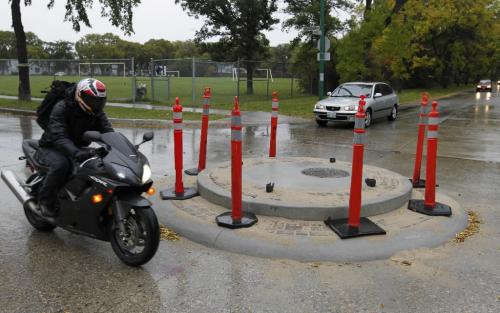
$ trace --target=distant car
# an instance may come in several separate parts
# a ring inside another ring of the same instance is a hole
[[[476,92],[485,91],[487,91],[491,92],[492,90],[492,81],[488,79],[483,79],[485,80],[480,80],[476,87]]]
[[[390,121],[396,120],[398,112],[399,102],[397,95],[394,91],[388,84],[380,82],[349,82],[339,86],[332,92],[327,93],[328,97],[316,103],[314,107],[314,113],[316,121],[319,126],[325,126],[329,121],[354,122],[354,117],[356,113],[361,95],[366,95],[366,100],[365,111],[366,115],[365,122],[365,127],[369,127],[372,123],[373,119],[385,117]]]

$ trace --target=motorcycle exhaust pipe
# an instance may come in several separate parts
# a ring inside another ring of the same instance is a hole
[[[16,197],[23,205],[28,201],[32,199],[28,194],[24,188],[22,186],[22,182],[21,184],[20,180],[14,172],[10,171],[6,170],[8,171],[1,171],[1,177],[6,184]]]

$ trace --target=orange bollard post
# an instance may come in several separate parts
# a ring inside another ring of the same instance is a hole
[[[177,96],[173,108],[173,115],[174,137],[174,162],[176,175],[175,184],[174,188],[167,189],[160,192],[160,197],[164,200],[183,200],[191,198],[198,195],[198,193],[195,189],[191,188],[184,188],[183,181],[182,173],[183,165],[183,141],[182,118],[182,107]]]
[[[428,94],[423,92],[422,97],[421,106],[419,115],[418,136],[417,142],[415,162],[413,176],[412,180],[412,184],[414,188],[421,188],[425,187],[425,180],[420,178],[421,166],[423,150],[427,120],[427,114]]]
[[[276,157],[276,138],[277,134],[278,118],[279,103],[278,96],[276,91],[273,91],[272,98],[272,106],[271,127],[270,144],[269,153],[269,157]]]
[[[219,226],[234,229],[236,228],[249,227],[255,224],[258,220],[254,213],[242,212],[242,127],[241,114],[239,107],[238,97],[235,97],[234,102],[234,107],[232,111],[231,126],[231,185],[232,211],[221,214],[216,217],[216,221]]]
[[[435,201],[436,184],[437,149],[439,125],[439,113],[437,110],[438,103],[435,101],[432,102],[432,110],[428,116],[428,127],[427,136],[428,140],[427,145],[427,159],[426,172],[425,195],[425,200],[409,200],[408,209],[427,215],[434,216],[451,216],[452,212],[450,206]]]
[[[203,102],[203,108],[201,129],[200,142],[199,159],[197,168],[189,169],[185,170],[186,175],[196,176],[200,172],[205,169],[206,165],[206,159],[207,145],[208,133],[209,115],[211,92],[211,88],[206,87],[204,91]]]
[[[355,118],[352,168],[351,177],[351,183],[349,201],[349,209],[348,218],[334,219],[329,218],[324,222],[328,226],[343,239],[362,236],[387,234],[385,231],[366,217],[360,217],[361,213],[362,195],[362,180],[364,149],[365,123],[365,118],[364,105],[366,104],[364,95],[362,95]]]

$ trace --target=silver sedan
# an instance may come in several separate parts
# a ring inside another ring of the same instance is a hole
[[[362,82],[352,82],[350,83],[345,83],[339,86],[332,92],[328,92],[328,97],[316,103],[314,109],[316,121],[320,126],[325,126],[328,121],[354,122],[354,116],[356,113],[361,95],[365,95],[366,99],[365,112],[366,112],[365,127],[369,127],[374,119],[386,116],[389,121],[393,121],[397,118],[399,102],[397,95],[394,91],[388,84],[380,82],[374,82],[370,83]]]

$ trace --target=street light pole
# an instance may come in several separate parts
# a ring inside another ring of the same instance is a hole
[[[325,11],[325,0],[320,0],[320,33],[321,31],[320,37],[319,70],[318,96],[320,100],[323,98],[324,92],[324,80],[325,58],[325,23],[324,19]]]

